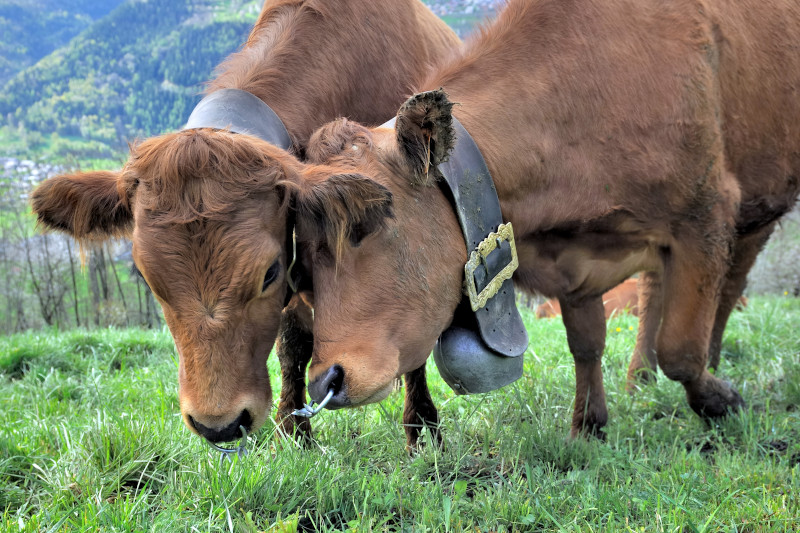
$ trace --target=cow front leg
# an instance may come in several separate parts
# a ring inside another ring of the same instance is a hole
[[[282,384],[276,420],[283,433],[290,436],[294,435],[298,442],[307,443],[311,441],[311,425],[310,418],[292,415],[294,410],[302,408],[306,401],[306,370],[313,352],[313,310],[309,303],[296,294],[282,313],[277,348],[277,355],[280,363]]]
[[[706,368],[707,356],[711,333],[718,302],[719,289],[724,271],[724,260],[711,255],[712,251],[675,246],[666,258],[663,289],[664,299],[663,318],[657,341],[657,351],[658,363],[666,376],[683,384],[686,392],[688,401],[693,410],[705,418],[719,417],[744,405],[742,398],[730,385],[710,374]]]
[[[571,430],[572,438],[582,434],[592,435],[602,438],[606,437],[602,429],[606,425],[608,418],[603,381],[601,362],[605,344],[605,318],[602,297],[598,296],[585,301],[579,306],[573,306],[565,300],[560,300],[563,321],[565,325],[569,347],[575,363],[576,387],[575,400]]]
[[[405,402],[403,418],[403,423],[407,439],[407,448],[410,453],[417,449],[419,436],[423,427],[427,427],[431,440],[441,447],[442,440],[439,428],[438,412],[433,402],[427,385],[425,364],[419,368],[404,375],[405,387]]]
[[[771,223],[753,233],[738,237],[734,245],[734,251],[732,261],[724,282],[710,340],[708,367],[716,370],[719,365],[723,334],[731,313],[737,304],[746,286],[747,276],[759,253],[767,242],[775,227],[775,223]]]
[[[639,325],[636,342],[627,373],[627,383],[626,387],[629,392],[635,392],[640,385],[656,381],[657,367],[656,340],[661,321],[663,301],[661,273],[652,272],[642,272],[638,280],[638,303]]]

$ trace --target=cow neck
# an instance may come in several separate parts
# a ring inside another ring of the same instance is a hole
[[[251,135],[287,151],[293,146],[286,127],[276,113],[262,100],[250,92],[233,88],[225,88],[213,92],[204,97],[194,108],[183,130],[205,128],[230,131],[239,134]],[[285,306],[299,285],[300,269],[295,267],[296,257],[296,246],[293,209],[290,209],[290,218],[287,222],[287,233],[286,240],[287,250],[291,250],[292,254],[287,270],[286,279],[291,291],[287,291]]]
[[[470,259],[465,269],[465,290],[471,283],[474,289],[472,297],[465,297],[460,308],[472,309],[480,336],[486,345],[499,355],[514,357],[522,355],[528,346],[528,335],[516,306],[513,282],[510,277],[516,267],[516,255],[510,223],[504,224],[498,197],[494,182],[479,148],[465,128],[456,118],[452,117],[456,141],[447,161],[437,166],[444,179],[439,181],[459,221]],[[475,304],[475,292],[479,292],[494,284],[494,294],[486,300]],[[496,242],[497,248],[483,256],[480,252],[494,246]],[[395,118],[382,126],[394,128]],[[500,233],[511,234],[510,240],[498,237]]]

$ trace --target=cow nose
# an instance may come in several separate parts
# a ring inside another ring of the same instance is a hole
[[[248,433],[251,431],[252,423],[252,417],[248,410],[244,409],[240,414],[238,418],[223,428],[213,428],[205,426],[194,419],[191,415],[187,415],[190,423],[202,437],[213,443],[233,441],[242,437],[240,426],[245,428]]]
[[[327,408],[332,409],[343,407],[349,404],[344,385],[344,369],[338,365],[334,365],[308,385],[309,396],[317,403],[321,403],[327,395],[329,391],[333,390],[333,395],[326,405]]]

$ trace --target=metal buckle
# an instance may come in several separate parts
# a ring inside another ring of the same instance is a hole
[[[498,225],[498,230],[489,234],[472,252],[464,268],[465,274],[465,291],[469,298],[473,312],[485,306],[489,299],[496,295],[503,283],[511,278],[519,263],[514,238],[511,222]],[[478,293],[474,275],[477,268],[484,263],[490,253],[497,249],[503,241],[507,241],[510,246],[512,257],[511,261]]]

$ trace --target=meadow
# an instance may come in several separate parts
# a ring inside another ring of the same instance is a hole
[[[402,393],[396,392],[380,404],[352,410],[325,411],[313,419],[315,442],[307,449],[279,436],[272,423],[250,438],[248,456],[225,462],[182,425],[177,400],[177,359],[168,330],[113,329],[32,332],[0,338],[0,526],[3,531],[234,531],[238,532],[351,531],[584,531],[746,532],[800,531],[800,299],[787,296],[753,297],[744,312],[735,312],[729,325],[719,374],[737,385],[749,407],[715,424],[707,425],[688,408],[681,386],[664,378],[633,396],[626,394],[624,378],[637,327],[636,319],[626,315],[609,321],[604,369],[610,416],[606,440],[568,438],[574,378],[563,325],[557,320],[535,320],[530,312],[524,314],[531,338],[524,375],[517,383],[487,395],[454,396],[429,361],[429,383],[442,420],[444,450],[428,444],[419,453],[408,455],[401,425]],[[279,386],[277,359],[269,357],[274,389]]]

